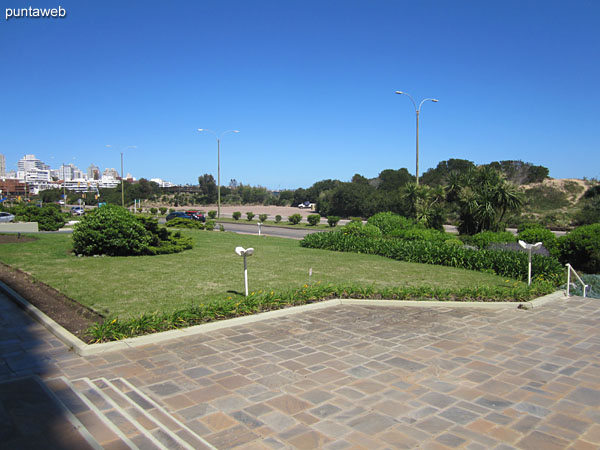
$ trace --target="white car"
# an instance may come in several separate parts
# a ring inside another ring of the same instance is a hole
[[[14,221],[15,217],[13,214],[6,212],[0,212],[0,223],[5,223]]]
[[[85,212],[85,211],[84,207],[80,206],[73,206],[70,211],[71,213],[71,215],[76,215],[80,216],[84,214]]]

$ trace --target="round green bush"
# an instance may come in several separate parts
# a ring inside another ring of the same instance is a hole
[[[269,215],[262,213],[264,214],[259,214],[259,221],[263,223],[267,220],[268,216]]]
[[[208,215],[209,219],[215,219],[217,215],[217,211],[213,210],[209,210],[211,211],[208,211]]]
[[[293,214],[290,216],[288,218],[289,223],[294,225],[300,223],[301,219],[302,221],[302,217],[300,214],[296,213],[297,214]]]
[[[384,236],[390,234],[393,230],[410,228],[414,226],[414,222],[410,219],[391,212],[382,212],[374,215],[369,218],[367,222],[368,224],[373,225],[380,229]]]
[[[240,211],[236,211],[232,213],[232,215],[233,219],[238,220],[241,218],[241,213]]]
[[[119,206],[108,204],[85,214],[78,224],[74,225],[72,238],[74,253],[86,256],[98,255],[121,256],[139,255],[147,253],[152,237],[140,222],[127,210]]]
[[[246,214],[248,222],[249,221],[250,221],[254,218],[255,214],[252,212],[247,212]]]
[[[30,222],[37,222],[39,231],[56,231],[65,225],[65,214],[61,212],[59,205],[47,204],[42,207],[31,205],[19,205],[9,209],[10,212],[15,215],[15,221]]]
[[[600,273],[600,223],[583,226],[577,228],[568,234],[559,238],[558,241],[559,258],[562,263],[569,263],[573,266],[575,270],[587,273],[594,274]]]
[[[340,217],[338,216],[328,216],[327,219],[328,225],[333,228],[334,227],[336,226],[340,219]]]
[[[275,218],[275,222],[277,223],[281,222],[282,218],[282,216],[280,215],[276,215]]]
[[[451,237],[448,233],[430,228],[411,227],[405,229],[397,228],[391,231],[388,235],[388,237],[409,240],[427,241],[440,243],[444,242]]]
[[[341,230],[344,235],[349,235],[362,237],[375,238],[383,236],[380,229],[372,225],[368,224],[364,224],[357,222],[351,222],[346,225]]]
[[[312,214],[307,216],[307,220],[308,222],[311,226],[315,226],[319,224],[321,219],[321,216],[318,214]]]
[[[518,233],[517,238],[528,243],[533,243],[542,242],[544,246],[550,253],[552,255],[556,257],[558,256],[558,240],[552,231],[538,225],[537,227],[527,227]]]

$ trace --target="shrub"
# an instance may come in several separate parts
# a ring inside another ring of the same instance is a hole
[[[217,211],[213,210],[209,210],[211,211],[208,211],[208,215],[209,219],[215,219],[217,215]]]
[[[37,222],[39,231],[56,231],[65,225],[65,214],[62,213],[59,205],[49,204],[40,207],[29,205],[22,205],[9,208],[10,212],[15,215],[15,221],[32,222]]]
[[[267,220],[268,216],[269,215],[262,213],[264,214],[259,214],[259,221],[263,223]]]
[[[204,225],[204,229],[208,231],[212,231],[215,229],[216,223],[214,220],[208,220]]]
[[[232,213],[232,215],[233,219],[238,220],[241,218],[241,213],[240,211],[236,211]]]
[[[345,235],[349,235],[361,237],[368,237],[372,238],[381,237],[382,235],[381,231],[376,227],[372,225],[366,224],[363,225],[362,222],[350,222],[341,229],[341,232]]]
[[[410,228],[396,228],[389,233],[387,237],[408,240],[414,240],[435,242],[440,243],[444,242],[451,237],[448,233],[429,228],[423,228],[414,226]]]
[[[150,213],[155,215],[156,214],[158,213],[158,209],[154,207],[151,207],[150,209]]]
[[[375,226],[380,229],[384,236],[390,234],[393,230],[401,229],[399,230],[410,228],[414,226],[414,222],[410,219],[391,212],[381,212],[370,217],[367,222],[370,224]]]
[[[302,219],[302,217],[300,214],[296,213],[288,217],[288,222],[291,224],[295,225],[300,223]]]
[[[167,222],[165,226],[172,228],[178,228],[197,229],[202,230],[205,228],[205,224],[200,221],[194,220],[178,217]]]
[[[167,208],[165,207],[161,207],[159,208],[160,212],[161,215],[165,215],[167,211]]]
[[[328,225],[333,228],[334,227],[336,226],[340,219],[340,217],[338,216],[328,216],[327,219]]]
[[[275,218],[275,222],[277,223],[281,222],[282,218],[282,216],[280,215],[276,215]]]
[[[176,211],[174,208],[170,208],[169,211],[171,213]]]
[[[595,274],[600,272],[600,223],[582,226],[577,228],[568,234],[558,239],[558,248],[561,262],[565,263],[569,263],[578,271]]]
[[[319,214],[312,214],[307,216],[307,220],[309,224],[309,225],[314,226],[318,225],[320,223],[321,217]]]
[[[362,218],[360,217],[349,217],[350,222],[362,223]]]
[[[356,233],[347,233],[348,224],[339,231],[322,233],[313,233],[305,236],[300,246],[338,251],[380,255],[397,260],[418,263],[441,265],[485,272],[495,273],[502,276],[526,281],[528,272],[528,253],[487,250],[476,250],[456,245],[441,245],[426,241],[410,241],[361,236]],[[550,281],[557,286],[564,277],[564,269],[556,259],[539,255],[532,255],[533,276]]]
[[[139,221],[127,210],[119,206],[108,204],[83,216],[78,224],[74,226],[72,238],[75,253],[87,256],[96,255],[123,256],[147,254],[151,241],[151,235]]]
[[[473,235],[472,243],[480,249],[487,249],[490,243],[505,243],[516,242],[515,236],[510,232],[501,232],[485,231]]]
[[[518,238],[528,243],[533,243],[542,242],[544,247],[549,251],[552,256],[557,257],[559,256],[558,247],[558,242],[557,238],[552,231],[538,225],[537,227],[528,227],[518,233]]]
[[[246,214],[248,222],[249,221],[251,221],[255,216],[256,215],[252,212],[247,212]]]

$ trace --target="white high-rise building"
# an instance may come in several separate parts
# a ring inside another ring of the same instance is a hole
[[[6,175],[6,160],[5,155],[1,154],[0,155],[0,177],[5,177]]]
[[[25,172],[31,169],[36,168],[42,170],[49,170],[50,167],[37,158],[32,154],[26,155],[18,161],[18,172]]]

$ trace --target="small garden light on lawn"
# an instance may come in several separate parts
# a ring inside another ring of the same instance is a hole
[[[521,247],[527,250],[528,250],[528,285],[531,285],[531,281],[532,261],[532,251],[538,249],[542,246],[542,242],[538,242],[534,244],[530,244],[525,242],[521,240],[517,241]]]
[[[237,253],[239,256],[243,256],[244,260],[244,273],[245,291],[245,295],[247,298],[248,294],[248,287],[247,266],[247,262],[246,258],[247,256],[251,256],[253,254],[254,250],[253,248],[244,249],[243,247],[239,246],[235,248],[236,255]]]
[[[262,226],[261,222],[259,222],[257,223],[258,227],[258,235],[261,236],[261,224]]]

